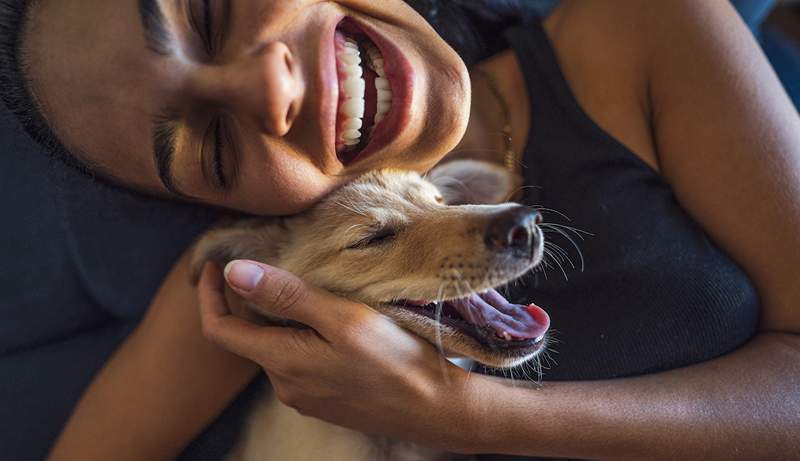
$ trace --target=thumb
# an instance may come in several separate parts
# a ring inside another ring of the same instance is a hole
[[[363,307],[359,304],[333,295],[308,284],[292,273],[258,262],[247,260],[237,260],[229,262],[224,271],[226,280],[231,288],[255,307],[259,312],[303,323],[323,334],[336,324],[341,324],[342,317]]]

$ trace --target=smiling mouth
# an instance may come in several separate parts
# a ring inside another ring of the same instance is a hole
[[[369,142],[375,126],[379,124],[391,108],[393,95],[389,81],[386,77],[384,57],[373,42],[364,34],[347,22],[342,22],[335,32],[335,50],[339,89],[339,97],[336,121],[336,152],[342,164],[348,164],[361,153]]]
[[[339,97],[336,110],[335,131],[335,148],[338,159],[345,166],[367,157],[393,140],[403,129],[410,118],[410,103],[412,91],[413,71],[408,61],[396,46],[371,27],[352,18],[343,18],[336,27],[334,34],[334,50]]]
[[[550,323],[549,315],[539,306],[532,304],[525,306],[511,303],[493,288],[483,292],[475,293],[462,298],[440,301],[418,300],[400,300],[390,303],[413,314],[429,318],[469,336],[490,349],[501,349],[507,351],[529,350],[542,344]]]
[[[360,153],[369,141],[375,125],[381,122],[392,105],[392,92],[385,73],[383,57],[373,43],[363,35],[349,34],[337,29],[335,37],[335,47],[339,85],[339,98],[336,125],[336,152],[343,163]]]

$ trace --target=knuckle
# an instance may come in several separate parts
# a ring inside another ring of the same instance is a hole
[[[204,318],[201,323],[201,331],[204,337],[210,341],[214,342],[218,342],[218,337],[219,321],[213,318]]]
[[[298,305],[304,301],[307,295],[305,287],[299,279],[293,278],[287,278],[279,283],[276,289],[267,297],[266,301],[275,313],[282,316],[292,310]]]

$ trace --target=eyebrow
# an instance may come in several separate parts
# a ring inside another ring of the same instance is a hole
[[[172,174],[172,165],[176,148],[177,129],[175,121],[171,115],[164,114],[156,116],[153,122],[153,133],[152,138],[154,160],[159,178],[166,189],[176,195],[183,197],[189,197],[179,190]]]
[[[158,0],[138,0],[138,9],[148,49],[160,55],[168,55],[172,54],[172,47],[170,41],[172,37],[165,16]]]

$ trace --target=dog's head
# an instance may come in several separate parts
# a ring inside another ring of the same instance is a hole
[[[331,194],[309,210],[294,217],[246,221],[207,233],[198,243],[194,256],[195,272],[209,259],[223,265],[234,259],[253,259],[286,269],[316,285],[371,306],[404,327],[443,347],[450,354],[465,356],[492,367],[513,367],[533,357],[542,347],[549,322],[546,313],[535,305],[523,306],[510,303],[494,289],[516,279],[535,267],[542,259],[544,242],[537,212],[513,203],[488,205],[462,204],[467,201],[496,203],[507,197],[514,183],[504,170],[482,162],[456,161],[438,168],[426,178],[410,172],[387,170],[368,173]]]

